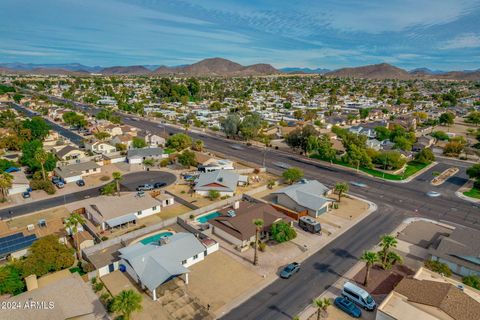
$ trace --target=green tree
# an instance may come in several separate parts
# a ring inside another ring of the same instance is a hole
[[[387,127],[381,126],[377,126],[376,128],[375,126],[376,137],[378,140],[383,141],[389,139],[391,133],[389,129]]]
[[[300,180],[304,177],[304,173],[302,169],[294,167],[293,167],[286,170],[282,173],[282,176],[284,179],[288,184],[292,184],[299,181]]]
[[[12,186],[13,180],[13,176],[7,173],[3,173],[1,174],[0,175],[0,188],[2,196],[2,202],[6,201],[6,199],[8,195],[8,191]]]
[[[95,132],[94,135],[95,138],[101,141],[104,141],[111,137],[111,136],[108,132],[102,131],[97,131],[99,132]]]
[[[76,213],[72,213],[65,221],[65,225],[67,229],[69,229],[71,234],[72,240],[78,232],[78,227],[79,225],[83,225],[85,223],[85,219],[80,214]],[[80,249],[78,247],[77,252],[77,256],[79,260],[81,257]]]
[[[138,137],[134,137],[132,140],[132,144],[134,148],[145,148],[147,144],[146,143],[144,139]]]
[[[48,160],[48,155],[46,151],[42,148],[38,148],[36,151],[34,156],[35,160],[36,161],[40,164],[41,168],[42,176],[43,180],[46,180],[45,165],[45,164]]]
[[[183,133],[178,133],[176,134],[175,134],[170,137],[169,138],[166,143],[166,147],[172,148],[176,150],[177,151],[181,151],[191,146],[192,142],[191,138],[187,135]]]
[[[23,292],[25,288],[25,284],[21,276],[21,270],[13,264],[8,264],[0,267],[0,294],[6,294],[15,295],[19,294]]]
[[[455,116],[453,113],[449,112],[444,112],[446,113],[442,113],[439,118],[439,122],[440,124],[449,126],[453,124],[454,122]]]
[[[220,195],[219,191],[215,190],[209,190],[208,194],[208,198],[212,201],[213,201],[219,198],[220,196]]]
[[[240,132],[243,138],[247,140],[248,141],[249,140],[257,137],[259,132],[261,128],[261,118],[259,114],[255,113],[245,116],[240,125]]]
[[[276,242],[280,243],[292,240],[292,239],[296,238],[297,234],[294,228],[289,225],[289,224],[282,220],[273,224],[272,223],[271,230],[272,237]]]
[[[342,195],[348,192],[349,188],[349,187],[348,183],[344,182],[338,182],[340,183],[336,183],[334,189],[337,194],[338,194],[338,200],[340,203]]]
[[[471,111],[466,117],[466,121],[475,125],[476,126],[478,126],[480,123],[480,111]]]
[[[395,138],[394,143],[395,143],[394,147],[405,151],[410,151],[412,148],[413,144],[408,138],[401,136],[399,136]]]
[[[462,281],[463,283],[478,290],[480,290],[480,276],[476,275],[472,275],[464,277],[463,276]]]
[[[255,234],[254,253],[254,259],[253,263],[254,265],[258,265],[258,251],[259,233],[263,230],[264,224],[264,220],[262,219],[254,219],[252,222],[255,227]]]
[[[330,299],[328,298],[325,298],[321,299],[317,299],[313,300],[313,304],[317,309],[317,320],[320,320],[320,318],[329,316],[328,315],[328,307],[331,306],[332,303]]]
[[[297,128],[288,134],[285,138],[285,143],[289,146],[294,149],[299,149],[303,151],[303,152],[307,152],[308,142],[311,136],[317,136],[317,132],[315,128],[311,125],[307,125],[301,128]]]
[[[23,95],[16,93],[12,96],[12,98],[17,104],[21,102],[21,101],[24,97]]]
[[[50,126],[46,123],[44,119],[40,117],[32,117],[34,118],[24,120],[23,123],[23,128],[26,129],[30,130],[31,136],[33,139],[44,140],[47,135],[49,134]]]
[[[120,182],[122,179],[123,178],[121,172],[115,171],[116,172],[112,172],[112,177],[115,183],[116,191],[118,196],[120,196]]]
[[[195,166],[197,165],[195,153],[192,151],[188,150],[184,150],[179,156],[178,154],[178,159],[179,163],[186,167]]]
[[[323,160],[328,161],[332,161],[336,159],[336,152],[334,148],[332,143],[327,135],[321,135],[318,140],[317,155]]]
[[[20,163],[29,167],[33,171],[35,172],[42,169],[40,164],[35,158],[38,149],[43,149],[43,145],[41,141],[37,140],[32,140],[23,144],[22,149],[22,156],[20,159]],[[45,171],[52,171],[56,167],[57,159],[55,155],[49,152],[46,160],[44,166]]]
[[[371,267],[380,260],[378,256],[377,253],[369,251],[364,251],[360,259],[366,263],[366,271],[363,285],[367,287],[371,269]]]
[[[53,271],[58,271],[72,266],[74,262],[73,250],[61,243],[56,235],[47,235],[34,242],[28,251],[28,255],[26,257],[21,263],[21,267],[23,276],[27,276],[33,274],[37,275],[39,277]]]
[[[124,320],[129,320],[133,312],[140,311],[142,310],[142,296],[138,293],[131,289],[127,290],[123,290],[117,295],[113,298],[112,309],[113,311],[121,314]]]
[[[102,195],[111,195],[115,193],[116,191],[116,185],[113,181],[113,183],[109,183],[102,187],[101,192]]]
[[[402,154],[397,151],[384,151],[376,153],[375,156],[372,157],[372,161],[376,164],[387,170],[393,170],[401,168],[405,165],[406,161],[406,160],[402,155]]]
[[[121,143],[117,143],[116,145],[115,143],[116,150],[119,151],[125,151],[127,150],[127,146],[126,145]]]
[[[450,138],[447,133],[446,133],[443,131],[434,131],[436,132],[432,132],[431,136],[436,139],[439,140],[445,141],[450,139]]]
[[[223,130],[227,137],[237,137],[240,131],[241,119],[239,115],[235,113],[233,114],[229,114],[222,123]]]
[[[432,162],[435,161],[435,157],[431,149],[429,148],[424,148],[419,152],[417,153],[415,158],[417,162],[424,163],[422,164],[427,164]]]
[[[468,168],[466,172],[469,177],[469,178],[474,180],[477,187],[480,187],[480,163],[478,164],[474,164],[472,167]]]
[[[192,149],[196,151],[202,152],[204,148],[204,142],[201,140],[195,140],[193,144],[192,145]]]
[[[395,237],[391,235],[383,235],[381,238],[380,247],[383,249],[378,253],[381,257],[382,261],[382,266],[385,270],[387,268],[387,264],[388,254],[391,251],[389,250],[396,247],[398,242],[397,241]]]
[[[360,118],[363,119],[367,118],[369,116],[370,112],[370,108],[363,108],[365,109],[361,109],[360,112]]]

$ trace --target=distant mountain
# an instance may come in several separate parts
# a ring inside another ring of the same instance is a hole
[[[412,78],[413,76],[406,71],[400,68],[391,65],[386,63],[370,65],[365,66],[349,68],[344,68],[333,71],[326,73],[327,76],[340,77],[362,78],[371,79],[392,79],[407,80]]]
[[[209,58],[190,65],[171,67],[161,66],[154,71],[155,74],[168,74],[206,76],[244,76],[263,75],[276,74],[280,72],[269,64],[256,64],[248,66],[243,66],[235,62],[221,58]]]
[[[331,71],[330,69],[318,68],[313,69],[311,68],[291,67],[280,68],[279,70],[285,73],[298,74],[324,74]]]
[[[113,66],[115,67],[111,67],[100,69],[99,73],[106,75],[135,75],[148,74],[152,71],[143,66]]]
[[[442,74],[446,73],[446,71],[436,70],[432,70],[428,68],[422,67],[424,68],[417,68],[409,71],[409,73],[415,75],[415,74],[424,75],[435,75]]]
[[[52,69],[72,71],[97,72],[100,71],[103,67],[97,66],[92,67],[77,63],[59,64],[41,64],[23,63],[16,62],[12,63],[0,63],[0,67],[14,70],[23,71],[31,71],[37,69]]]

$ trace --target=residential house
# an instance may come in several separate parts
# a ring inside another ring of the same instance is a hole
[[[201,172],[208,172],[222,170],[234,170],[234,166],[233,161],[232,161],[224,159],[220,160],[216,160],[205,165],[199,165],[197,169]]]
[[[480,250],[480,231],[479,231],[465,227],[457,226],[449,236],[444,235],[436,242],[431,245],[428,249],[431,259],[447,264],[453,273],[463,276],[476,275],[480,275],[480,260],[479,256]]]
[[[83,200],[75,203],[68,204],[67,207],[72,213],[79,210],[84,212],[88,219],[100,226],[101,230],[106,230],[130,224],[131,223],[135,224],[137,220],[146,217],[159,213],[161,210],[161,206],[160,202],[156,200],[146,193],[142,195],[134,193],[127,193],[120,196],[101,196],[90,199]]]
[[[91,151],[96,154],[103,154],[103,155],[111,153],[116,152],[116,147],[106,142],[100,141],[97,141],[93,142],[89,142],[85,143],[85,147],[86,149]]]
[[[248,182],[248,176],[242,176],[230,170],[218,170],[210,172],[201,173],[195,181],[194,191],[198,194],[204,196],[208,196],[210,191],[218,191],[220,194],[220,196],[233,196],[235,193],[238,185],[246,185]]]
[[[5,305],[20,306],[17,308],[6,308],[1,311],[1,319],[47,320],[74,319],[105,320],[110,318],[99,298],[93,291],[89,282],[85,282],[78,273],[72,273],[67,270],[64,272],[56,273],[49,277],[48,281],[41,281],[44,277],[37,280],[36,276],[32,275],[26,278],[27,286],[30,290],[11,297],[4,301]]]
[[[96,163],[92,161],[88,161],[86,162],[78,163],[66,165],[64,166],[60,166],[54,169],[54,174],[62,179],[66,183],[75,182],[82,179],[86,176],[94,174],[101,173],[101,167]]]
[[[75,248],[79,251],[84,249],[90,247],[94,246],[94,240],[90,233],[87,231],[82,230],[74,234],[73,239]]]
[[[348,129],[351,133],[353,133],[359,135],[363,135],[367,137],[368,139],[372,139],[376,138],[376,132],[374,128],[369,128],[361,126],[353,126]]]
[[[11,187],[8,190],[8,195],[12,195],[22,193],[27,191],[30,187],[29,183],[30,183],[25,174],[23,168],[22,168],[18,171],[9,172],[9,173],[13,178]]]
[[[259,234],[261,241],[267,241],[270,237],[270,231],[273,224],[283,220],[289,224],[292,220],[274,208],[274,207],[268,204],[260,202],[239,201],[234,204],[233,208],[228,208],[218,211],[221,215],[208,221],[212,226],[212,232],[222,238],[235,245],[238,250],[243,250],[249,247],[250,243],[255,242],[256,226],[252,223],[256,219],[262,219],[264,223],[263,227]]]
[[[300,182],[276,191],[271,194],[275,196],[275,203],[297,212],[307,211],[309,215],[315,218],[328,211],[333,201],[333,200],[326,197],[331,191],[329,188],[316,180],[303,180]]]
[[[9,257],[17,259],[27,254],[28,249],[33,243],[37,238],[35,234],[24,235],[21,231],[17,233],[8,235],[0,238],[0,260],[3,260]]]
[[[127,149],[132,149],[133,147],[133,136],[132,136],[128,134],[119,134],[121,135],[117,135],[110,140],[110,143],[115,146],[118,144],[120,144],[125,145]]]
[[[159,135],[152,133],[148,132],[146,133],[140,133],[138,136],[141,138],[143,138],[148,146],[153,148],[154,147],[161,147],[165,146],[166,141],[165,138],[164,138]]]
[[[433,145],[435,140],[433,137],[427,136],[420,136],[415,143],[412,148],[412,151],[417,152],[418,152],[425,148],[429,148]]]
[[[159,201],[162,208],[175,204],[174,198],[175,197],[170,194],[164,192],[155,197],[155,199]]]
[[[76,147],[69,145],[66,146],[56,151],[55,154],[56,155],[58,159],[65,161],[72,160],[78,160],[82,159],[86,157],[86,153]]]
[[[45,138],[43,142],[43,145],[46,147],[52,147],[56,145],[60,139],[60,136],[58,132],[53,130],[50,130],[48,134]]]
[[[143,163],[144,160],[151,159],[157,160],[161,159],[168,158],[168,154],[165,154],[163,148],[141,148],[139,149],[132,149],[128,150],[127,155],[127,159],[128,163],[133,164],[139,164]]]
[[[131,277],[136,282],[144,289],[148,289],[151,293],[154,301],[157,300],[157,290],[161,285],[175,277],[182,277],[186,284],[188,284],[188,267],[204,260],[206,256],[218,250],[218,244],[211,239],[207,238],[202,241],[190,233],[180,232],[167,237],[162,238],[157,242],[152,242],[148,244],[137,243],[120,249],[120,267],[125,267],[126,271]]]
[[[439,275],[422,267],[417,272],[412,278],[405,278],[399,282],[392,292],[387,296],[379,306],[376,315],[376,320],[409,320],[413,319],[422,320],[463,320],[480,319],[480,291],[464,285],[456,280]]]
[[[399,126],[404,128],[404,129],[408,131],[412,130],[416,130],[417,126],[417,121],[415,117],[410,115],[402,115],[389,122],[388,127],[391,130],[395,128],[395,126]]]

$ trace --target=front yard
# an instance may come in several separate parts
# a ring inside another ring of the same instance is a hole
[[[463,196],[464,194],[465,196],[477,199],[480,199],[480,189],[474,187],[468,191],[463,192]]]

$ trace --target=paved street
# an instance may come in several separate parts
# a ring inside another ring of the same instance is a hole
[[[252,319],[273,320],[290,319],[332,284],[347,270],[355,264],[362,251],[377,243],[380,235],[390,232],[405,218],[411,216],[422,216],[464,225],[480,230],[479,217],[480,211],[478,207],[456,197],[453,192],[466,181],[465,169],[470,165],[459,161],[438,159],[439,164],[408,183],[392,183],[320,162],[311,161],[289,153],[269,149],[265,157],[267,169],[279,174],[283,169],[276,167],[274,163],[279,162],[302,168],[307,178],[316,179],[330,186],[339,181],[355,181],[365,183],[367,188],[351,186],[351,192],[378,204],[378,210],[320,251],[316,253],[303,263],[301,274],[289,280],[277,280],[228,314],[222,319]],[[208,149],[233,157],[261,165],[264,158],[263,149],[244,146],[240,149],[232,149],[232,142],[218,137],[189,132],[194,139],[202,139]],[[169,126],[165,127],[156,123],[144,120],[133,121],[122,116],[125,123],[142,129],[158,133],[165,131],[175,133],[183,130]],[[432,187],[429,182],[433,171],[441,171],[454,164],[460,168],[460,172],[440,186]],[[430,190],[441,191],[442,197],[430,198],[425,193]],[[57,101],[65,101],[56,97]]]

